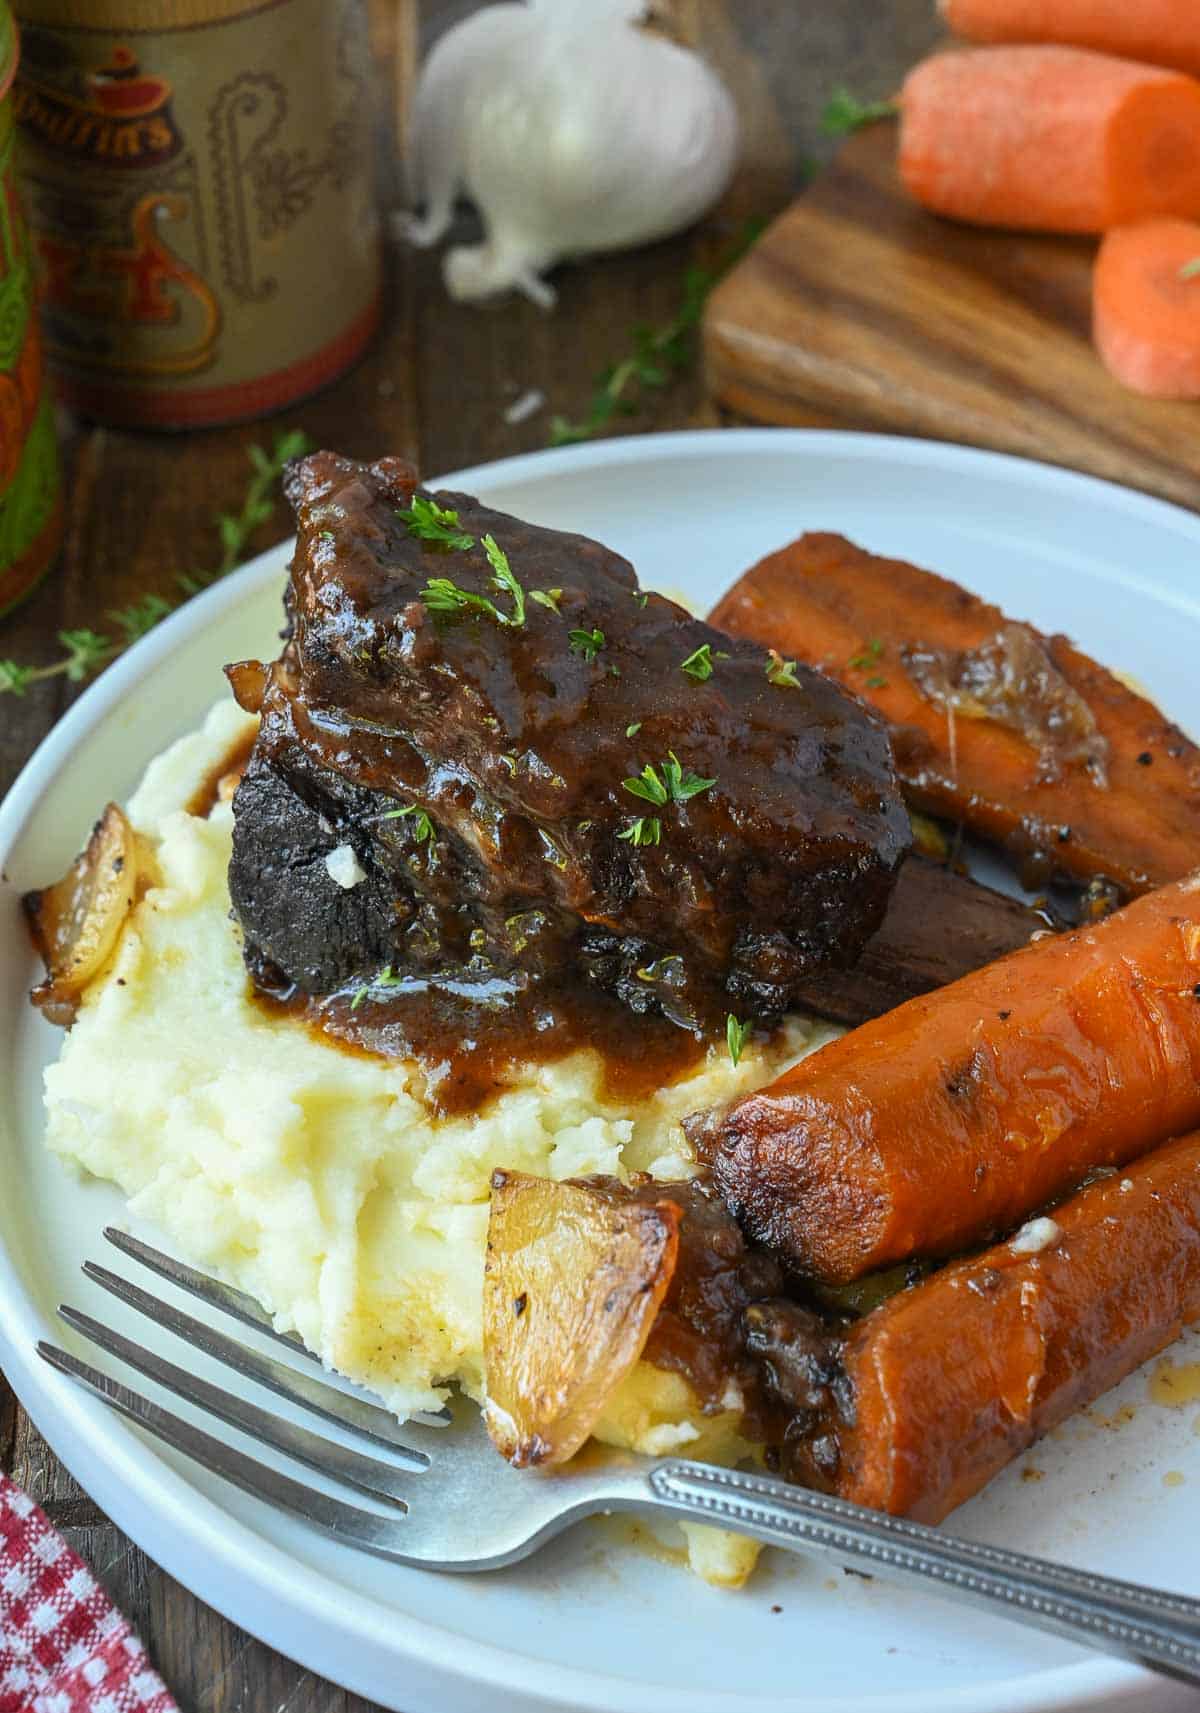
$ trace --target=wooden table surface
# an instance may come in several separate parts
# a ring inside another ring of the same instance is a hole
[[[446,300],[435,258],[394,247],[389,256],[389,304],[383,331],[363,364],[329,391],[263,423],[178,437],[141,435],[84,425],[64,425],[68,523],[61,566],[44,587],[0,627],[0,655],[35,664],[53,657],[60,628],[104,628],[104,613],[153,591],[171,594],[175,574],[215,560],[212,515],[240,499],[250,442],[269,443],[278,427],[302,427],[314,441],[360,457],[400,451],[432,474],[545,445],[550,414],[581,416],[599,370],[625,353],[633,324],[666,322],[677,308],[685,267],[734,232],[741,215],[728,210],[696,233],[625,256],[595,260],[559,274],[560,306],[549,316],[520,299],[469,309]],[[182,1709],[217,1713],[330,1713],[369,1705],[283,1658],[197,1601],[129,1542],[54,1458],[0,1378],[0,1464],[33,1495],[131,1618]],[[828,155],[817,121],[830,87],[843,81],[865,97],[882,97],[937,36],[933,0],[806,0],[679,0],[700,16],[727,11],[763,80],[775,136],[786,136],[798,163]],[[0,701],[0,796],[78,691],[57,678]],[[654,397],[652,409],[620,421],[619,433],[718,424],[694,371]],[[393,19],[398,0],[388,0],[375,17],[381,112],[396,84]],[[426,0],[421,27],[427,37],[472,8],[467,0]],[[528,388],[545,392],[546,411],[518,427],[505,423],[505,408]],[[760,178],[744,185],[739,210],[759,194],[770,214],[780,191]],[[253,545],[261,549],[289,532],[282,507]]]

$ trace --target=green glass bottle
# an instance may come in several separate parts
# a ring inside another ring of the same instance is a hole
[[[29,237],[19,206],[14,158],[16,131],[12,91],[19,51],[17,28],[6,0],[0,0],[0,614],[28,592],[53,563],[61,538],[62,513],[58,455],[52,402],[45,384],[34,292],[34,277]]]

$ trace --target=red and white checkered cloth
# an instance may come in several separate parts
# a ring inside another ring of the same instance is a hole
[[[17,1485],[0,1473],[0,1713],[177,1713],[173,1699],[151,1667],[142,1644],[84,1564],[49,1523],[42,1512]]]

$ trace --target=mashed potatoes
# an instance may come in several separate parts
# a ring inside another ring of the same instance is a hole
[[[587,1051],[538,1067],[475,1114],[434,1121],[415,1096],[409,1067],[347,1052],[251,1000],[226,889],[233,812],[222,803],[204,820],[185,810],[197,788],[254,724],[233,706],[221,704],[199,731],[156,759],[129,807],[130,819],[154,851],[155,878],[132,914],[108,968],[91,984],[58,1061],[46,1071],[47,1143],[65,1159],[122,1187],[134,1215],[157,1224],[175,1250],[251,1294],[332,1368],[378,1393],[399,1414],[438,1406],[448,1380],[482,1398],[481,1284],[491,1170],[498,1165],[553,1178],[637,1170],[676,1180],[694,1170],[679,1118],[767,1080],[829,1035],[819,1026],[796,1022],[767,1049],[749,1048],[736,1069],[722,1047],[681,1082],[633,1109],[605,1095],[596,1057]],[[677,1449],[723,1462],[744,1454],[733,1414],[705,1419],[684,1380],[641,1364],[612,1401],[600,1437],[653,1455]],[[689,1542],[693,1563],[713,1581],[740,1582],[754,1561],[754,1545],[714,1530],[696,1529]]]

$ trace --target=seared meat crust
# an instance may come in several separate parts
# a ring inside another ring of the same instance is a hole
[[[729,1009],[762,1017],[785,1009],[816,969],[852,961],[881,920],[910,836],[882,724],[825,677],[798,667],[794,685],[770,682],[763,648],[730,639],[660,595],[640,593],[632,566],[595,540],[529,525],[456,493],[434,495],[475,544],[465,551],[420,540],[401,518],[417,488],[415,472],[397,458],[365,466],[325,451],[293,465],[287,485],[300,532],[291,575],[288,640],[267,678],[261,731],[236,799],[231,891],[251,967],[267,984],[323,994],[377,970],[465,971],[480,982],[573,972],[620,996],[633,1010],[660,1009],[686,1027],[703,1028]],[[647,803],[622,784],[648,766],[666,783],[677,759],[681,778],[713,781],[680,800]],[[437,577],[493,603],[496,612],[434,613],[421,592]],[[482,538],[494,537],[525,594],[522,624],[513,594],[496,589]],[[325,858],[349,844],[366,877],[347,889],[330,878]],[[708,678],[682,668],[707,646]],[[640,816],[653,843],[630,837]],[[551,607],[533,600],[532,590],[553,591]]]

